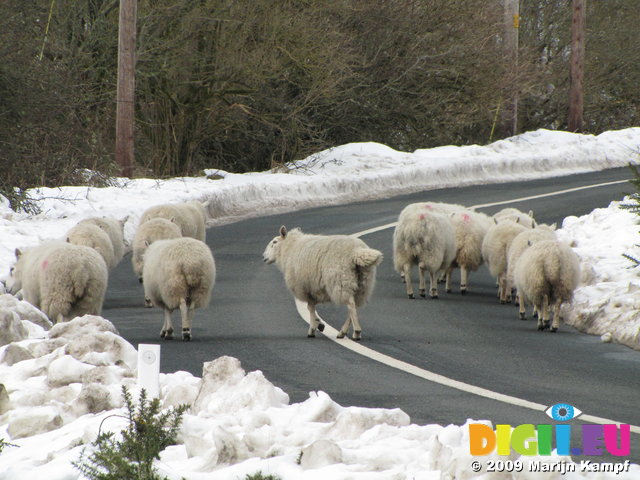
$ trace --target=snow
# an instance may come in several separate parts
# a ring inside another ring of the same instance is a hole
[[[37,216],[12,211],[4,199],[0,204],[0,279],[6,278],[16,247],[29,247],[46,239],[59,238],[80,219],[95,216],[129,217],[124,231],[130,243],[142,212],[151,205],[197,199],[209,202],[210,225],[295,209],[384,197],[427,189],[550,177],[623,166],[640,158],[640,127],[593,136],[540,130],[482,146],[448,146],[402,153],[377,143],[356,143],[325,150],[277,171],[236,174],[212,169],[195,178],[117,180],[120,186],[101,188],[80,187],[42,188],[29,191],[43,209]],[[160,398],[164,408],[186,403],[193,405],[184,418],[178,445],[164,449],[156,465],[160,474],[172,479],[237,479],[261,471],[287,480],[340,479],[541,478],[530,473],[508,474],[472,473],[467,425],[415,425],[400,409],[373,409],[338,405],[324,392],[310,392],[307,401],[291,405],[287,394],[258,372],[245,372],[237,359],[222,356],[204,364],[201,378],[181,371],[160,375]],[[123,428],[121,387],[125,385],[137,400],[137,352],[106,319],[89,315],[52,327],[44,315],[29,304],[5,294],[0,283],[0,355],[0,382],[7,388],[8,402],[0,395],[0,437],[18,446],[6,446],[0,456],[0,480],[35,478],[68,480],[80,478],[72,463],[95,438],[101,425],[117,433]],[[557,235],[573,246],[582,260],[583,279],[572,306],[564,311],[565,321],[586,332],[636,348],[640,331],[639,271],[622,253],[640,257],[638,217],[620,208],[620,201],[579,218],[567,217]],[[639,478],[640,466],[632,465],[629,472],[618,475],[602,473],[597,478]],[[586,478],[590,474],[579,470],[565,478]],[[571,462],[569,458],[552,456],[544,462]],[[481,461],[502,459],[495,454]]]

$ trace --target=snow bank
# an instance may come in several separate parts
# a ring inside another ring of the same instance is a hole
[[[639,336],[640,332],[640,268],[622,254],[627,254],[635,258],[640,258],[640,217],[620,207],[623,202],[612,202],[608,208],[597,209],[584,217],[566,217],[561,228],[557,233],[559,237],[573,246],[580,257],[583,277],[581,286],[576,290],[572,306],[563,309],[564,321],[587,333],[603,336],[603,341],[615,341],[640,350]]]
[[[178,444],[164,449],[156,465],[160,474],[172,480],[197,480],[202,479],[237,480],[259,471],[279,476],[282,480],[463,479],[479,477],[487,479],[530,478],[525,475],[474,473],[470,470],[469,431],[467,426],[414,425],[400,409],[377,409],[340,406],[324,392],[312,392],[303,403],[290,404],[287,394],[272,384],[258,371],[246,373],[236,358],[221,357],[204,364],[202,379],[183,371],[160,375],[162,408],[188,403],[192,407],[184,417]],[[6,446],[0,458],[0,480],[14,480],[18,478],[46,478],[50,480],[77,480],[80,474],[71,464],[79,458],[81,450],[95,440],[99,431],[120,431],[127,425],[120,392],[122,384],[129,389],[134,399],[138,398],[133,359],[137,358],[134,348],[116,334],[111,323],[100,317],[86,315],[46,331],[40,327],[32,328],[29,338],[0,348],[0,374],[9,395],[9,407],[0,413],[0,436],[17,446]],[[606,475],[599,478],[633,478],[640,473],[640,467],[633,465],[628,473],[620,476]],[[109,340],[100,343],[86,337],[89,329]],[[568,458],[554,456],[543,459],[545,463],[570,462]],[[24,349],[26,358],[17,361],[10,349]],[[86,352],[99,346],[103,356],[96,358]],[[570,478],[586,478],[588,473],[578,473]],[[497,454],[481,460],[499,460]]]

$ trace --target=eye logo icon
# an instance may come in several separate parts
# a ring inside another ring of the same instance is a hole
[[[565,403],[559,403],[547,408],[544,413],[554,420],[559,421],[569,421],[579,416],[583,413],[577,408]]]

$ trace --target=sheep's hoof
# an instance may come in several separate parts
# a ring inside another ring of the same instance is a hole
[[[340,331],[337,336],[337,338],[341,339],[345,337],[346,333],[347,332],[344,332]]]
[[[543,322],[544,324],[544,328],[545,330],[550,328],[550,323],[548,320]]]
[[[141,277],[139,277],[139,283],[142,284],[143,282],[143,278]]]
[[[506,304],[506,300],[502,300],[501,298],[500,303],[502,305]]]
[[[355,341],[360,341],[361,339],[361,331],[355,330],[357,331],[354,331],[352,338]]]
[[[554,332],[553,333],[557,332],[558,328],[556,327],[551,327],[550,330],[550,332]]]
[[[409,299],[413,299],[415,298],[413,293],[409,294],[407,294],[407,295]]]
[[[452,289],[451,288],[447,288],[446,291],[446,293],[452,293]]]
[[[190,329],[186,328],[185,327],[182,331],[182,336],[184,341],[190,341],[192,337],[191,338],[191,334]]]
[[[522,320],[527,320],[526,313],[524,312],[519,312],[519,319]]]
[[[461,286],[461,290],[460,291],[461,295],[465,295],[467,294],[467,290],[466,286]]]
[[[317,329],[321,332],[323,332],[325,328],[325,324],[323,323],[319,323]]]
[[[538,323],[537,328],[539,331],[543,331],[544,329],[544,325],[540,324],[539,325]]]
[[[420,289],[420,296],[424,298],[426,297],[426,289]]]
[[[153,305],[150,299],[146,298],[145,299],[145,307],[148,308],[152,308],[153,306]]]
[[[310,338],[315,338],[315,331],[314,329],[310,329],[308,332],[308,333],[307,337]]]
[[[439,298],[438,293],[431,293],[430,296],[431,299],[437,299]]]
[[[161,338],[165,340],[172,340],[173,338],[173,329],[167,329],[169,330],[165,330],[161,331]]]

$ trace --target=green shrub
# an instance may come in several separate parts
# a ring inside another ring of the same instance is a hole
[[[152,463],[159,458],[159,453],[168,446],[175,444],[183,414],[190,406],[183,405],[165,412],[161,412],[159,399],[155,398],[149,401],[143,388],[136,407],[129,392],[123,387],[123,394],[129,423],[125,429],[120,432],[120,439],[112,432],[101,432],[93,443],[95,449],[90,452],[83,449],[80,459],[72,464],[89,480],[120,480],[127,479],[150,480],[161,480],[154,468]]]

